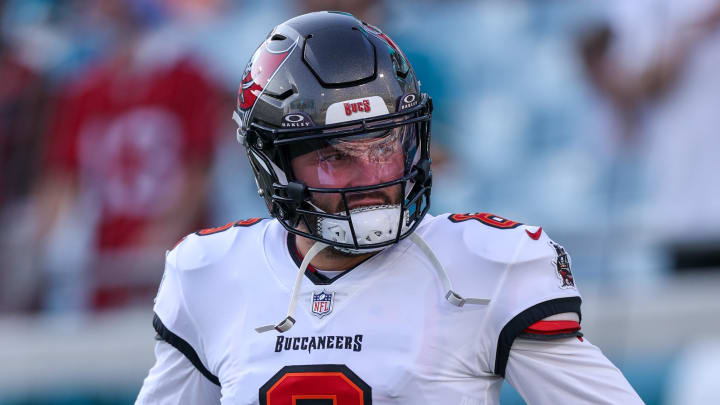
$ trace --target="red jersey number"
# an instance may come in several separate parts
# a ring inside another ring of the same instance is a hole
[[[345,365],[333,364],[335,365],[305,365],[285,366],[259,389],[260,405],[323,405],[327,404],[338,405],[372,405],[371,388]]]
[[[486,225],[500,229],[510,229],[518,227],[523,224],[489,213],[475,213],[473,214],[452,214],[447,218],[452,222],[456,223],[471,220],[476,220]]]
[[[249,218],[251,219],[242,220],[238,221],[230,222],[222,226],[213,228],[208,228],[197,231],[196,234],[200,236],[210,235],[216,233],[224,231],[232,227],[239,226],[248,227],[258,223],[263,219],[259,218]]]
[[[254,225],[262,221],[262,218],[251,218],[249,219],[231,222],[219,227],[209,228],[199,230],[194,233],[198,235],[203,236],[210,235],[227,230],[229,228],[238,226],[247,227]],[[184,237],[177,241],[171,250],[175,249],[186,237]]]

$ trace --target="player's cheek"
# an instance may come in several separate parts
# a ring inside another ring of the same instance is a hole
[[[321,164],[316,167],[314,174],[314,180],[317,187],[327,187],[331,188],[343,186],[342,175],[334,166],[327,164]]]
[[[314,204],[321,209],[326,212],[334,213],[343,211],[344,207],[342,206],[341,197],[338,193],[311,193],[311,199]]]
[[[386,182],[396,180],[401,178],[404,174],[404,165],[402,159],[398,158],[399,159],[392,159],[388,161],[380,163],[377,167],[379,180],[382,182]]]
[[[310,186],[316,176],[313,174],[314,168],[313,159],[307,155],[303,155],[292,159],[291,163],[291,167],[296,178],[301,181],[306,183]]]

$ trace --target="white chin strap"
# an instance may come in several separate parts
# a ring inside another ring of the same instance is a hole
[[[358,245],[367,245],[390,241],[397,238],[396,234],[400,217],[401,205],[377,205],[373,206],[361,207],[350,210],[350,216]],[[349,221],[320,217],[317,224],[318,232],[322,238],[342,243],[350,244],[354,243]],[[358,249],[335,247],[335,249],[346,253],[357,254],[368,253],[382,250],[386,247]],[[408,230],[408,214],[405,210],[401,231],[402,233]]]
[[[307,253],[300,266],[292,292],[292,294],[287,313],[285,319],[275,325],[268,325],[255,328],[256,332],[261,333],[273,330],[276,330],[281,333],[285,332],[293,326],[295,322],[294,315],[301,284],[305,271],[312,260],[317,254],[329,245],[316,241]]]
[[[430,261],[441,279],[443,286],[446,291],[445,298],[452,304],[456,306],[461,307],[466,304],[483,305],[488,305],[491,299],[471,298],[464,298],[454,291],[452,284],[446,271],[429,246],[417,233],[413,232],[408,237],[413,243],[417,245]]]

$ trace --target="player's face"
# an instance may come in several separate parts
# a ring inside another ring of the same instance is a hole
[[[321,188],[343,188],[374,185],[400,179],[405,173],[406,165],[405,158],[408,145],[414,146],[414,139],[409,139],[412,135],[402,127],[343,138],[321,141],[313,146],[313,150],[293,158],[291,164],[296,177],[310,187]],[[346,193],[348,209],[366,206],[393,204],[400,204],[402,197],[402,189],[400,185],[394,185],[371,191]],[[312,193],[313,203],[326,212],[335,213],[343,213],[345,207],[340,193]]]

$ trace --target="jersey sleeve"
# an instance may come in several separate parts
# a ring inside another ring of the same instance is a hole
[[[237,240],[238,235],[253,237],[256,233],[240,231],[260,222],[260,217],[246,220],[231,222],[221,227],[204,229],[188,235],[179,241],[173,249],[167,253],[164,273],[154,305],[153,326],[160,340],[166,343],[186,360],[182,362],[194,368],[193,376],[200,375],[209,383],[219,388],[222,381],[220,355],[226,351],[227,321],[230,312],[214,294],[227,285],[227,280],[232,278],[234,273],[227,271],[226,259]],[[181,401],[181,403],[206,403],[203,401]],[[160,357],[156,367],[163,369]],[[170,374],[166,371],[162,376]],[[175,368],[179,372],[186,372]],[[171,359],[176,362],[175,356]]]
[[[148,375],[145,379],[139,394],[134,405],[208,404],[220,404],[220,387],[207,379],[187,358],[184,354],[165,341],[156,342],[155,352],[156,360],[155,364],[150,370]]]
[[[208,369],[207,362],[202,349],[202,339],[198,330],[198,326],[189,309],[185,298],[183,276],[182,270],[178,268],[178,253],[182,248],[184,241],[167,254],[164,275],[154,305],[154,312],[153,325],[159,339],[167,343],[184,356],[191,365],[209,382],[217,386],[220,385],[218,378]],[[192,234],[188,239],[196,237]]]
[[[534,340],[519,338],[515,340],[510,351],[506,371],[506,379],[512,385],[528,404],[556,404],[560,403],[583,404],[642,404],[643,402],[622,374],[601,352],[598,348],[585,339],[581,340],[573,337],[550,341]]]
[[[532,336],[544,341],[549,338],[570,336],[579,332],[581,315],[580,307],[581,299],[572,274],[570,257],[563,247],[552,241],[540,228],[523,226],[513,230],[514,248],[509,250],[505,268],[500,276],[488,309],[488,338],[491,343],[488,364],[492,367],[495,374],[504,377],[507,362],[511,347],[518,336]]]

